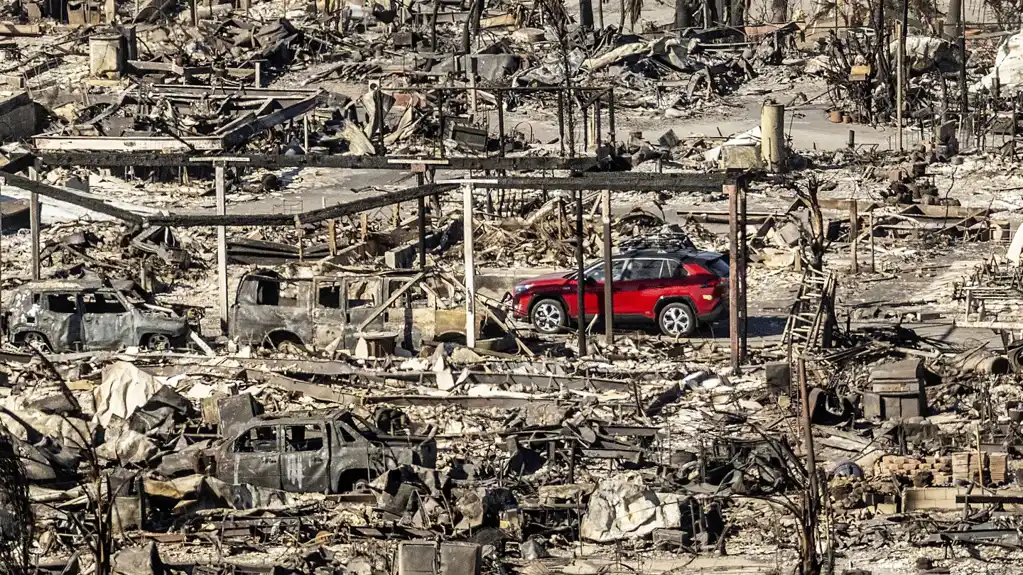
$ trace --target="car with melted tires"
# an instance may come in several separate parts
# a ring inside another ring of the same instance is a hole
[[[32,281],[16,288],[10,298],[10,304],[3,314],[2,326],[8,342],[18,347],[38,349],[44,353],[98,350],[115,350],[136,346],[158,351],[183,346],[191,329],[198,333],[201,310],[184,306],[163,306],[133,287],[133,282],[113,282],[102,279],[61,279]]]

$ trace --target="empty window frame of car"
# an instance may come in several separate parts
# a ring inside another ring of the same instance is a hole
[[[296,452],[319,451],[323,448],[325,441],[325,435],[320,424],[311,423],[309,424],[290,424],[284,426],[285,452]]]
[[[276,425],[268,425],[251,428],[237,438],[234,444],[234,451],[241,453],[249,453],[260,452],[262,453],[279,451],[278,440],[278,430]]]
[[[128,311],[115,292],[109,291],[100,291],[102,292],[86,293],[82,294],[82,300],[84,313],[89,314],[122,314]]]
[[[61,314],[76,314],[78,307],[77,298],[77,294],[62,292],[56,292],[52,293],[46,293],[46,304],[48,311]]]

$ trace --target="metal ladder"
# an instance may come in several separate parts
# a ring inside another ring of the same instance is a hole
[[[808,349],[818,347],[827,317],[826,309],[824,303],[826,299],[834,300],[836,284],[835,276],[830,272],[821,272],[808,268],[804,273],[796,299],[792,306],[785,328],[784,341],[790,352],[790,357],[799,357]]]

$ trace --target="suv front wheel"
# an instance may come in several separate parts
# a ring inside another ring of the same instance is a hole
[[[660,312],[658,319],[658,324],[661,331],[664,335],[675,337],[686,337],[695,332],[697,325],[697,320],[691,308],[687,305],[683,303],[668,303]]]
[[[537,331],[547,334],[552,334],[560,332],[567,324],[567,313],[561,302],[555,299],[547,298],[538,302],[533,306],[530,316],[532,325]]]

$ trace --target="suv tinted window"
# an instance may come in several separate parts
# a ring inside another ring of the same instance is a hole
[[[659,279],[661,276],[661,270],[664,260],[660,259],[632,259],[625,273],[623,279],[628,280],[644,280]]]
[[[700,262],[701,266],[712,272],[719,277],[726,278],[729,276],[729,262],[723,257],[712,260]]]
[[[604,273],[604,267],[603,262],[598,262],[598,263],[590,267],[586,274],[587,277],[599,283],[603,283],[605,278]],[[620,281],[622,278],[622,274],[625,267],[625,259],[612,259],[612,281]]]
[[[678,261],[672,260],[663,260],[660,277],[663,279],[675,279],[683,277],[685,274],[684,270]]]

